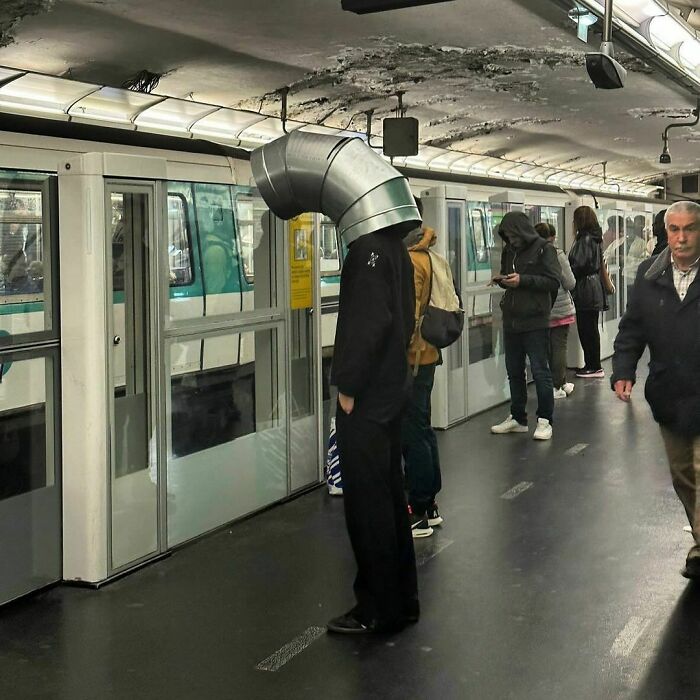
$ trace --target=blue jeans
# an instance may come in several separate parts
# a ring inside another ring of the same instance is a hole
[[[505,332],[505,357],[511,397],[511,414],[515,420],[524,425],[527,425],[527,417],[526,355],[529,360],[538,399],[537,416],[552,421],[554,405],[552,377],[548,362],[549,342],[549,329],[545,328],[521,333]]]

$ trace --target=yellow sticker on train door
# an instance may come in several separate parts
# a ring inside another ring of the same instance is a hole
[[[289,254],[290,276],[290,305],[292,309],[312,308],[313,304],[313,215],[307,213],[294,218],[289,221]]]

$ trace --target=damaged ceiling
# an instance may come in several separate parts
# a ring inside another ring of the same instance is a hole
[[[144,69],[161,76],[157,93],[279,116],[279,89],[288,86],[290,119],[364,131],[366,110],[374,109],[373,132],[381,133],[381,118],[394,115],[397,91],[403,91],[407,114],[420,119],[422,144],[600,175],[605,160],[609,177],[645,181],[660,177],[661,132],[670,123],[689,118],[697,99],[642,61],[618,48],[617,57],[629,72],[624,90],[597,91],[586,77],[584,54],[600,44],[599,25],[591,29],[588,46],[576,38],[576,27],[561,4],[552,0],[467,0],[363,16],[341,11],[340,0],[198,0],[4,0],[0,6],[0,65],[118,87]],[[699,170],[700,129],[674,129],[669,146],[674,161],[665,170],[674,173]]]

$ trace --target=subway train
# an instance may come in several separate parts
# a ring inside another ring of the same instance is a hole
[[[261,414],[256,388],[256,333],[227,323],[278,303],[269,297],[281,267],[260,253],[271,219],[253,184],[246,152],[209,147],[193,140],[132,134],[135,143],[114,142],[112,128],[91,128],[87,139],[77,126],[75,137],[0,132],[0,350],[39,337],[51,327],[57,342],[57,298],[50,304],[44,295],[58,296],[59,285],[71,285],[72,263],[61,254],[62,242],[72,231],[60,230],[59,209],[72,209],[60,186],[72,159],[90,156],[100,161],[103,173],[115,186],[105,190],[103,230],[94,220],[88,225],[109,238],[104,257],[105,298],[84,300],[85,304],[102,303],[112,316],[111,390],[115,398],[125,397],[139,365],[154,373],[147,333],[163,322],[153,316],[159,304],[166,324],[176,328],[196,327],[202,320],[221,319],[221,331],[171,342],[169,360],[158,370],[169,384],[168,454],[179,458],[255,432]],[[606,256],[617,290],[603,323],[602,352],[607,355],[629,291],[630,274],[653,247],[651,236],[653,215],[664,206],[663,202],[480,179],[440,179],[439,175],[406,169],[413,193],[423,198],[425,221],[440,233],[438,248],[449,260],[467,312],[466,332],[461,340],[447,350],[435,384],[434,423],[444,429],[506,399],[498,318],[499,289],[487,285],[501,257],[496,228],[505,212],[522,208],[534,223],[547,220],[559,231],[559,246],[570,246],[573,208],[583,203],[597,207],[608,247]],[[21,454],[35,466],[13,471],[40,482],[42,469],[35,450],[21,448],[33,439],[35,426],[45,421],[46,387],[30,364],[0,359],[0,463]],[[318,326],[317,371],[321,376],[326,432],[330,394],[328,382],[344,248],[331,221],[314,213],[280,227],[305,229],[315,252],[321,316]],[[134,222],[145,216],[140,198],[118,185],[141,181],[128,164],[139,159],[154,166],[144,179],[161,183],[156,210],[166,223],[158,239],[133,240]],[[291,410],[310,413],[313,377],[308,373],[305,396]],[[311,326],[289,339],[292,374],[295,360],[307,357],[294,349]],[[0,482],[0,497],[21,492],[28,484]],[[161,270],[161,288],[147,281],[155,269]],[[147,285],[168,291],[164,296],[148,297]],[[63,307],[60,314],[80,314],[80,309]],[[634,247],[625,242],[632,234],[640,243]],[[201,409],[195,414],[188,408],[195,403]]]

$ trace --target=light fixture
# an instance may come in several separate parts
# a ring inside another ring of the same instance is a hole
[[[666,127],[662,135],[663,149],[658,161],[662,164],[671,164],[671,156],[668,147],[668,133],[670,129],[675,128],[694,126],[700,121],[700,98],[698,98],[696,108],[692,110],[692,114],[696,117],[693,121],[680,123],[672,123]]]
[[[614,58],[614,46],[612,40],[612,26],[613,0],[606,0],[605,7],[603,40],[599,52],[586,54],[586,66],[588,74],[595,87],[601,89],[617,89],[623,87],[626,76],[626,71]]]

